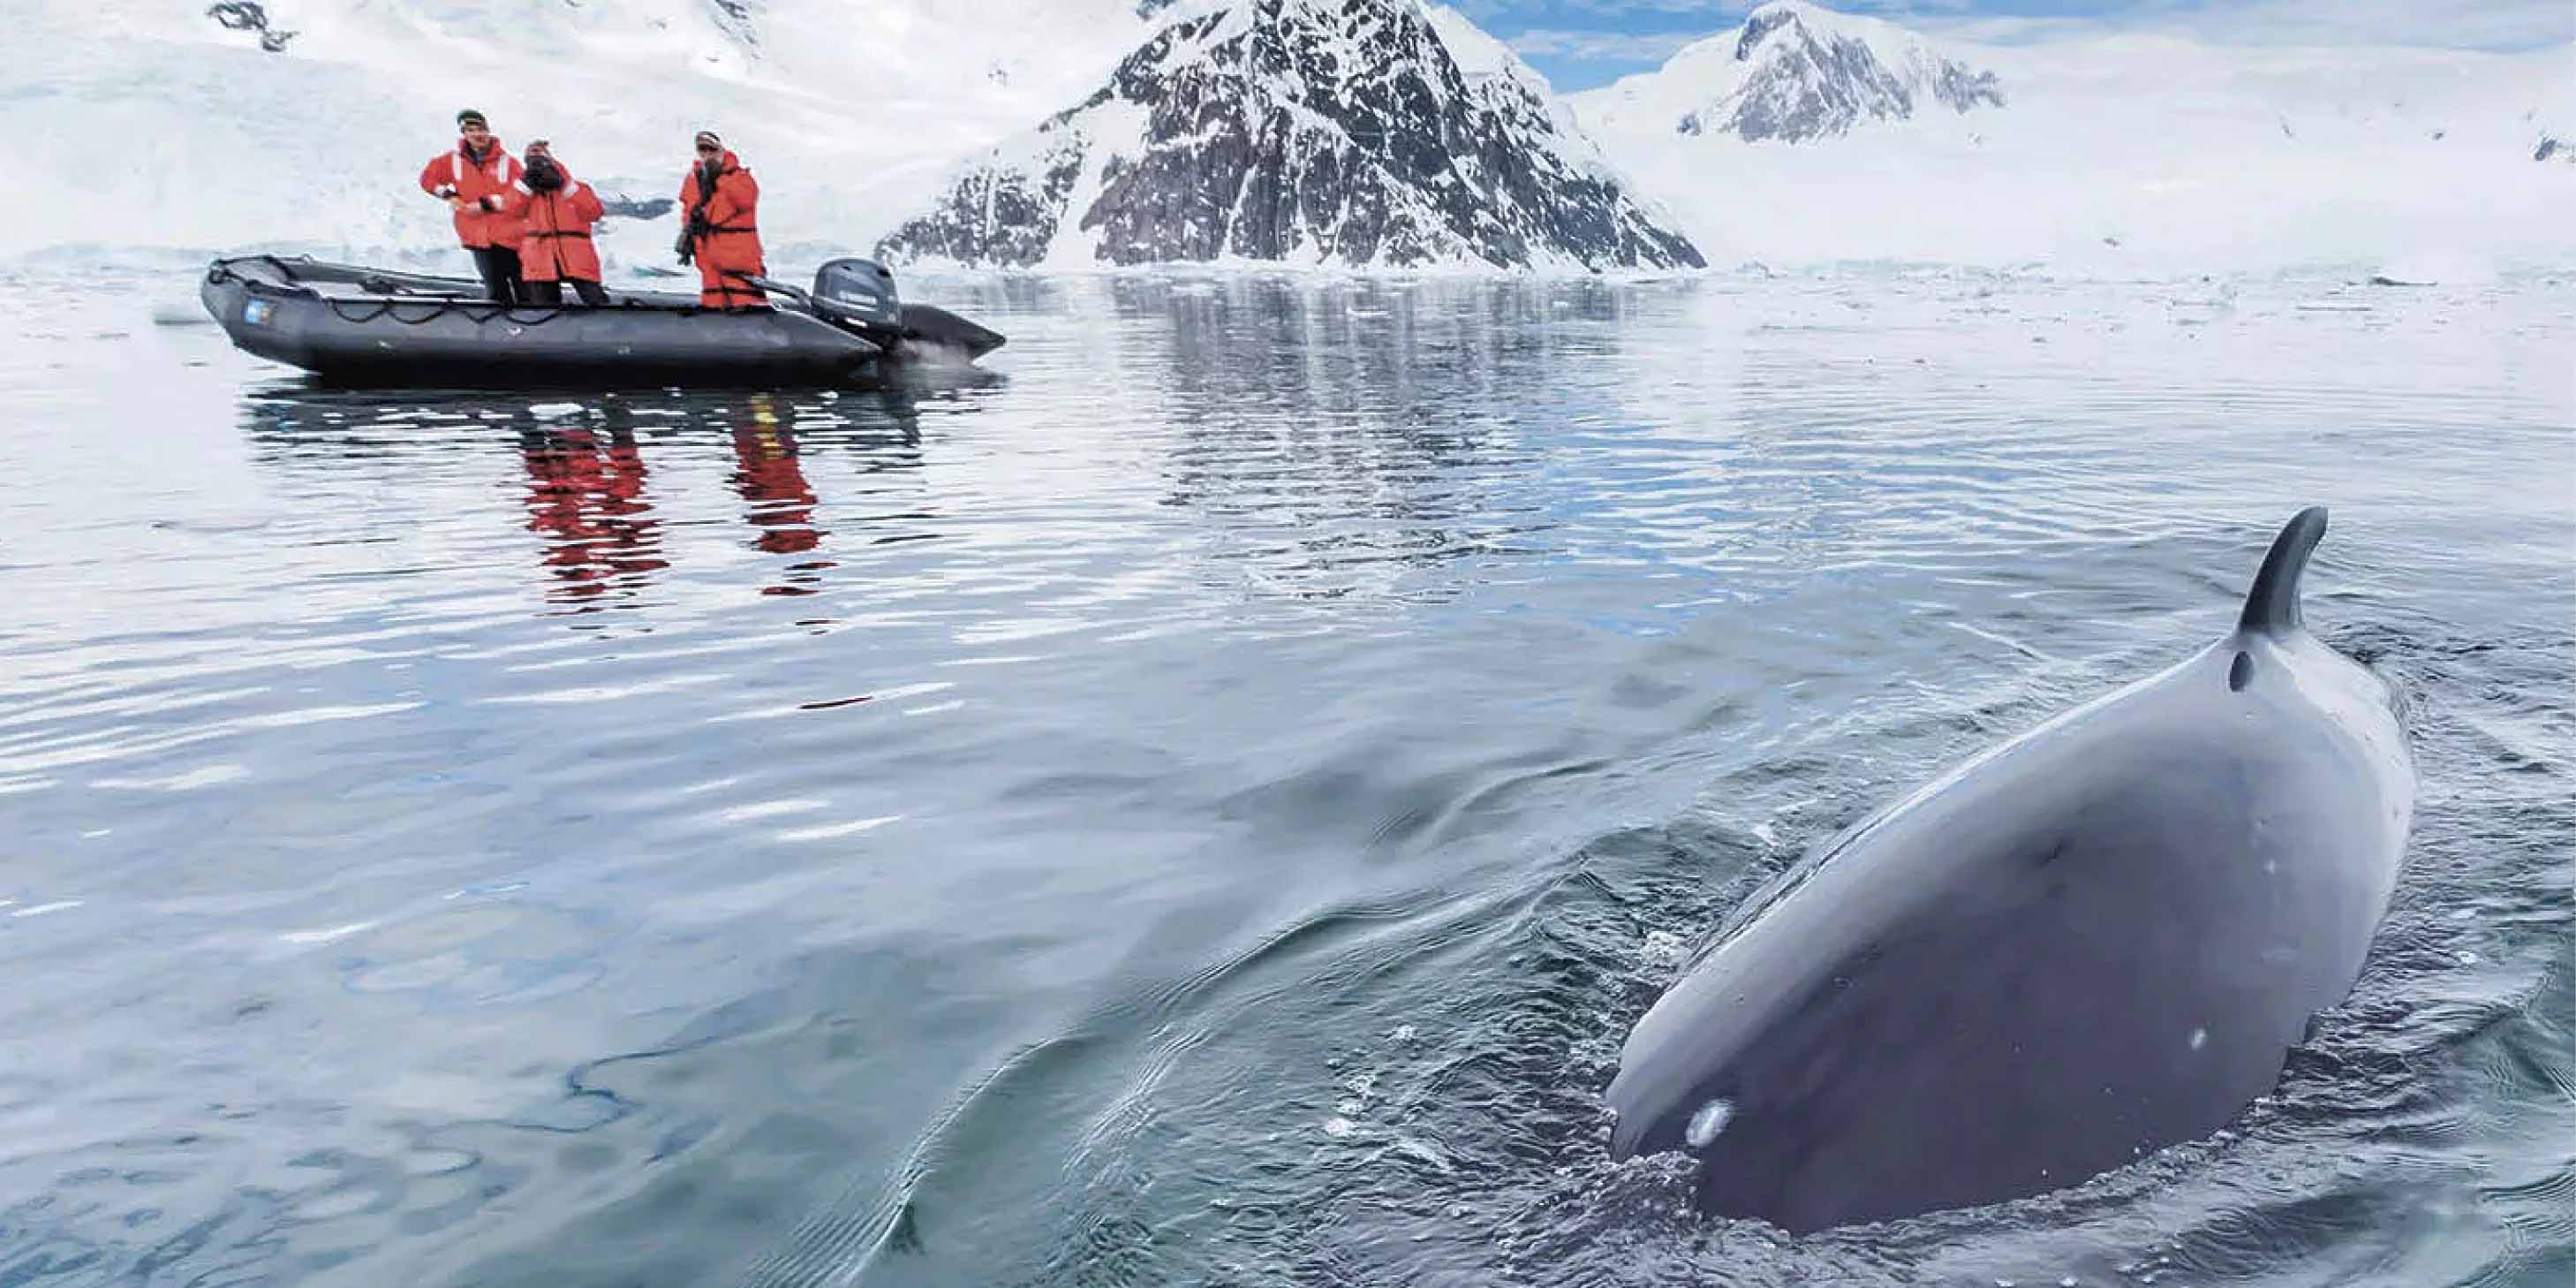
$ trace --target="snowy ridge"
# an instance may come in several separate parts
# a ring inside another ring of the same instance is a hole
[[[1519,270],[1700,267],[1700,254],[1647,204],[1531,69],[1460,16],[1409,0],[1237,0],[1182,7],[1083,101],[959,168],[935,200],[880,241],[878,254],[893,262],[1058,268],[1169,262],[1253,262],[1361,268],[1460,266]]]
[[[1607,129],[1643,132],[1661,128],[1685,135],[1721,134],[1752,142],[1797,142],[1837,136],[1872,122],[1901,121],[1937,107],[1960,113],[2006,103],[1997,76],[1937,49],[1923,37],[1885,21],[1831,12],[1799,0],[1776,0],[1751,12],[1741,27],[1697,42],[1678,52],[1663,68],[1574,97],[1582,118]]]

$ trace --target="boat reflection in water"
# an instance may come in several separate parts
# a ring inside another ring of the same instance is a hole
[[[288,490],[309,497],[310,524],[297,541],[331,563],[351,560],[353,549],[392,545],[404,553],[377,552],[418,568],[492,559],[478,535],[495,530],[458,517],[493,505],[497,491],[511,499],[497,524],[541,539],[533,561],[545,601],[560,613],[587,614],[742,588],[747,568],[764,596],[813,596],[840,561],[831,556],[832,528],[822,520],[837,500],[870,529],[864,545],[922,540],[939,513],[922,498],[921,393],[894,390],[847,396],[744,393],[594,397],[575,403],[484,395],[382,395],[295,387],[246,398],[245,426],[256,463]],[[370,531],[347,531],[348,495],[363,492]],[[836,499],[816,469],[827,460],[831,476],[859,467]],[[950,403],[943,411],[972,412],[974,403]]]

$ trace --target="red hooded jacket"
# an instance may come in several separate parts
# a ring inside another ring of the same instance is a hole
[[[710,231],[692,238],[692,253],[702,279],[701,305],[720,308],[766,306],[765,296],[727,273],[742,272],[765,275],[766,271],[756,221],[759,187],[750,172],[742,167],[735,153],[726,149],[717,161],[717,177],[706,195],[704,214]],[[680,216],[687,221],[700,207],[702,166],[691,166],[680,193]]]
[[[524,223],[519,245],[522,279],[531,282],[549,282],[568,279],[601,281],[601,260],[592,238],[595,224],[604,216],[604,205],[593,190],[564,169],[564,186],[550,193],[533,192],[522,184],[513,188],[508,212]]]
[[[524,171],[518,159],[509,155],[496,136],[487,142],[485,155],[478,161],[468,152],[462,138],[454,148],[431,159],[420,173],[420,188],[434,196],[452,195],[464,200],[468,207],[454,212],[453,223],[461,245],[471,250],[492,247],[516,248],[520,239],[520,220],[506,208]],[[500,198],[503,209],[491,212],[479,208],[484,198]]]

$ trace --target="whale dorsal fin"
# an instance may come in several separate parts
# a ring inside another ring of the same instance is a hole
[[[2311,554],[2327,527],[2327,509],[2313,505],[2294,516],[2275,538],[2251,588],[2239,620],[2239,630],[2277,635],[2303,627],[2299,598],[2300,579]]]

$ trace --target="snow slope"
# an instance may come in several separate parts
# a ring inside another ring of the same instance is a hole
[[[763,221],[773,248],[860,246],[957,156],[999,138],[1091,81],[1145,29],[1130,0],[627,0],[612,5],[555,0],[274,0],[259,7],[267,30],[230,28],[201,4],[150,0],[36,0],[33,14],[12,17],[12,57],[0,65],[0,93],[33,117],[31,170],[64,177],[62,195],[0,225],[0,255],[91,245],[216,249],[263,243],[349,255],[447,251],[445,213],[413,185],[422,163],[452,142],[455,110],[478,107],[513,151],[538,136],[609,194],[673,196],[697,128],[719,129],[764,183]],[[612,220],[611,257],[669,265],[670,223]]]
[[[2154,34],[2101,35],[2009,46],[1926,39],[1883,24],[1794,3],[1755,10],[1743,27],[1688,47],[1663,68],[1571,100],[1614,157],[1647,182],[1714,264],[1884,259],[1988,264],[2040,264],[2088,274],[2149,275],[2384,264],[2427,257],[2497,268],[2576,265],[2576,166],[2533,162],[2545,138],[2576,139],[2576,44],[2515,55],[2425,49],[2224,46]],[[1857,119],[1847,132],[1795,140],[1681,129],[1683,115],[1727,100],[1743,83],[1734,55],[1743,31],[1791,9],[1802,25],[1850,35],[1896,67],[1921,56],[1993,74],[2002,104]]]

